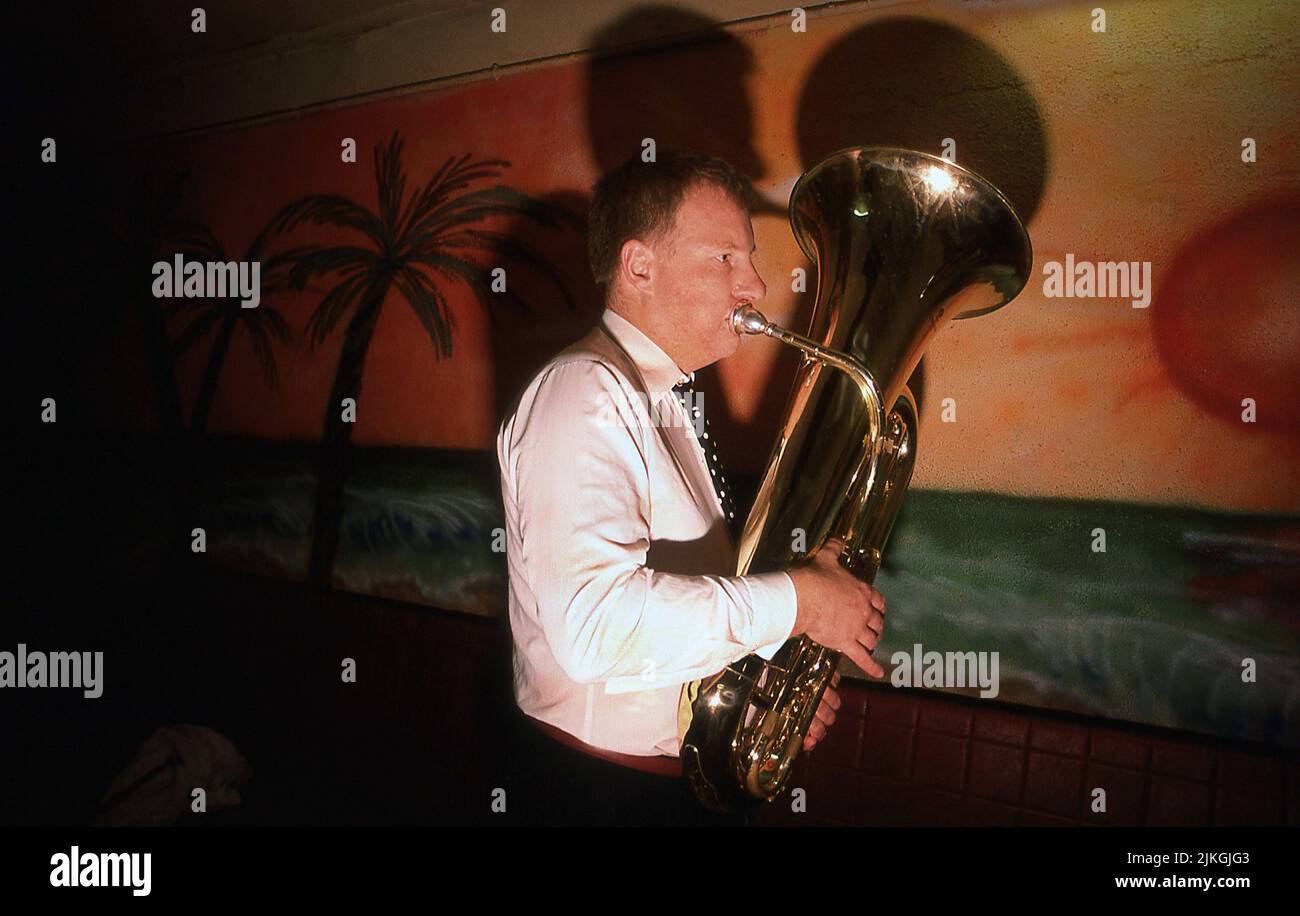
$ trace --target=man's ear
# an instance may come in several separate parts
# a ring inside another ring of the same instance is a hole
[[[628,239],[620,249],[619,272],[623,281],[631,288],[641,292],[649,292],[652,286],[655,274],[655,253],[652,247],[638,239]]]

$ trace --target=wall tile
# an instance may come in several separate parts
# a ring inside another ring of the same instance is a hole
[[[842,705],[838,715],[859,719],[865,718],[868,695],[867,690],[848,683],[842,683],[837,690],[842,701]]]
[[[1279,785],[1279,791],[1271,794],[1223,788],[1216,789],[1215,798],[1214,825],[1219,826],[1285,826],[1285,797]]]
[[[834,764],[848,766],[856,769],[861,766],[861,752],[864,721],[860,712],[861,706],[861,697],[851,704],[846,702],[836,714],[836,720],[828,730],[827,735],[817,746],[810,755],[814,764],[823,761]]]
[[[808,767],[807,779],[802,785],[806,791],[807,815],[850,824],[859,822],[859,782],[862,776],[857,769],[839,766],[824,766],[813,763]],[[778,800],[773,804],[789,807],[790,803],[788,796]]]
[[[1036,718],[1031,722],[1030,733],[1030,746],[1036,749],[1078,757],[1084,756],[1087,747],[1088,729],[1084,726],[1064,721],[1058,722],[1043,718]]]
[[[923,826],[960,826],[962,815],[962,800],[959,794],[918,787],[913,791],[912,817],[911,823]]]
[[[1146,802],[1148,777],[1146,773],[1098,764],[1087,764],[1081,795],[1081,817],[1087,822],[1110,826],[1139,826],[1146,823]],[[1105,789],[1106,811],[1102,813],[1092,812],[1093,792],[1095,788]]]
[[[1209,781],[1213,774],[1215,754],[1211,748],[1163,739],[1158,739],[1152,742],[1152,758],[1151,769],[1154,774],[1166,775],[1198,781]]]
[[[916,724],[919,707],[917,695],[891,687],[876,687],[872,688],[862,688],[865,694],[865,713],[868,720],[911,726]]]
[[[1017,825],[1018,808],[974,798],[967,798],[963,804],[961,822],[963,826],[992,827],[1008,827]]]
[[[1083,795],[1083,784],[1084,762],[1077,758],[1034,751],[1029,754],[1025,784],[1024,801],[1025,807],[1032,810],[1068,818],[1079,818]]]
[[[1030,811],[1021,811],[1017,826],[1024,827],[1069,827],[1078,826],[1078,822],[1074,820]]]
[[[912,729],[890,724],[868,721],[865,725],[862,752],[862,771],[872,775],[901,780],[911,779],[912,747],[915,733]]]
[[[1238,751],[1223,750],[1218,753],[1218,765],[1216,771],[1216,782],[1220,785],[1241,789],[1270,793],[1278,789],[1285,790],[1285,773],[1282,760],[1267,758]]]
[[[967,748],[969,743],[967,739],[920,731],[917,736],[913,773],[918,784],[958,791],[963,790],[967,758]]]
[[[1288,790],[1287,809],[1289,815],[1287,821],[1288,826],[1300,826],[1300,764],[1293,764],[1289,769],[1288,780]]]
[[[927,700],[920,707],[919,725],[922,729],[957,736],[969,736],[972,728],[973,711],[969,706],[936,699],[932,701]]]
[[[971,795],[1012,804],[1020,804],[1025,775],[1025,753],[1023,749],[995,744],[977,740],[972,743],[970,751],[969,790]]]
[[[914,823],[912,812],[912,787],[908,782],[864,776],[860,783],[860,800],[861,824],[872,826],[905,826]]]
[[[1029,717],[1023,714],[993,708],[975,709],[973,725],[973,736],[979,739],[1020,746],[1024,746],[1027,742],[1029,723]]]
[[[1210,823],[1210,786],[1204,783],[1166,777],[1152,777],[1150,789],[1147,823],[1152,826],[1202,826]]]
[[[1150,739],[1121,731],[1102,727],[1093,727],[1090,733],[1090,745],[1089,758],[1099,763],[1144,770],[1149,766],[1151,753]]]

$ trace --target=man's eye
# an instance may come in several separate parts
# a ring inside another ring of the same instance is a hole
[[[729,254],[724,254],[719,256],[721,260],[725,261],[731,257],[731,255]]]

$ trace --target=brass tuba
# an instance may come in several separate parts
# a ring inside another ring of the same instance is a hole
[[[801,176],[790,196],[789,219],[800,248],[817,265],[818,287],[807,338],[770,323],[749,303],[736,308],[732,324],[738,334],[764,334],[803,351],[780,433],[740,539],[736,574],[783,570],[813,555],[833,535],[847,544],[839,562],[867,583],[873,582],[916,460],[918,408],[906,383],[931,341],[949,321],[986,315],[1015,298],[1028,280],[1032,259],[1029,237],[1012,207],[994,186],[969,170],[925,153],[896,148],[848,148],[835,153]],[[696,795],[708,808],[731,811],[748,798],[772,801],[782,790],[841,655],[801,635],[788,640],[769,661],[750,654],[708,680],[689,683],[682,694],[690,714],[680,750],[684,771]]]

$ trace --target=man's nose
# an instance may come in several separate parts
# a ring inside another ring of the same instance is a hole
[[[736,296],[742,301],[754,302],[762,299],[766,293],[766,286],[751,263],[747,274],[738,285],[735,291]]]

